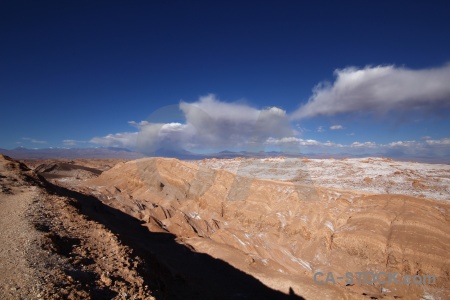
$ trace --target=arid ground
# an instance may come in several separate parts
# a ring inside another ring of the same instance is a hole
[[[130,161],[114,159],[42,160],[17,161],[0,155],[0,269],[0,298],[5,299],[441,299],[450,299],[450,166],[396,161],[384,158],[344,159],[260,158],[211,159],[195,161],[184,161],[166,158],[146,158]],[[424,284],[366,283],[337,281],[320,284],[313,279],[317,272],[343,277],[348,272],[397,273],[401,275],[435,276],[437,282]]]

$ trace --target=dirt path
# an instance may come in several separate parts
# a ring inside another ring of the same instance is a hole
[[[35,270],[28,265],[27,258],[33,250],[34,246],[34,242],[38,237],[38,233],[34,228],[26,219],[27,212],[31,204],[36,197],[38,193],[35,187],[23,187],[24,191],[17,194],[0,194],[0,283],[0,293],[3,299],[12,299],[23,298],[30,299],[39,297],[39,281],[36,276]]]
[[[152,294],[157,290],[149,276],[150,271],[145,262],[134,254],[132,249],[122,244],[116,235],[99,223],[91,220],[79,212],[80,206],[75,199],[55,194],[48,190],[45,179],[39,177],[24,165],[0,155],[0,299],[155,299]]]

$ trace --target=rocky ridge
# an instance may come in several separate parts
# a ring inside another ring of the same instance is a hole
[[[173,159],[149,158],[120,164],[96,178],[87,181],[78,189],[96,196],[108,205],[116,208],[140,220],[153,232],[171,233],[177,236],[177,240],[198,252],[205,253],[228,262],[236,268],[250,274],[268,286],[286,293],[290,291],[307,298],[314,298],[319,292],[323,299],[341,298],[356,299],[369,297],[384,298],[405,297],[409,295],[447,297],[449,290],[448,286],[450,258],[447,251],[450,247],[450,204],[446,202],[403,195],[377,194],[311,185],[309,178],[293,182],[254,178],[219,169],[213,169]],[[313,274],[318,271],[342,274],[349,271],[396,272],[403,274],[434,274],[437,278],[437,284],[425,286],[379,285],[351,285],[341,284],[321,286],[313,283]]]

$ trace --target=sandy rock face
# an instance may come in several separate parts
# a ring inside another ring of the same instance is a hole
[[[232,172],[226,171],[227,161],[189,163],[173,159],[149,158],[120,164],[96,178],[85,181],[82,191],[93,194],[107,204],[142,220],[151,231],[175,233],[179,241],[198,251],[226,261],[235,267],[257,278],[270,287],[288,293],[290,289],[303,297],[316,299],[318,295],[325,299],[348,298],[385,297],[390,298],[411,296],[419,298],[428,295],[445,298],[450,296],[449,276],[450,272],[450,202],[397,194],[376,194],[363,189],[339,189],[310,184],[312,175],[298,174],[287,181],[285,177],[294,172],[290,169],[263,171],[261,165],[247,164],[247,168],[235,168]],[[326,273],[331,272],[337,277],[343,276],[348,272],[397,272],[401,275],[435,275],[437,283],[428,285],[374,284],[347,284],[343,281],[332,284],[318,284],[313,280],[316,272]],[[227,168],[234,167],[232,162]],[[281,172],[285,178],[280,179]]]

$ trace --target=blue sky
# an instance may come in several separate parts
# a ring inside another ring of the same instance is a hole
[[[450,152],[450,90],[450,41],[448,37],[450,5],[448,1],[101,1],[1,1],[0,7],[0,98],[2,109],[0,147],[75,147],[118,146],[132,148],[179,147],[198,152],[254,149],[297,149],[307,152],[359,152],[446,155]]]

